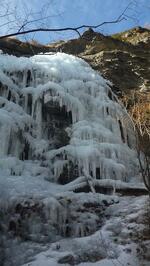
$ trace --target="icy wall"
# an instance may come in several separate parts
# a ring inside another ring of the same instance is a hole
[[[25,168],[24,165],[28,161],[36,162],[39,167],[44,167],[46,178],[64,184],[74,179],[79,176],[89,176],[98,179],[119,179],[123,181],[127,181],[136,173],[136,166],[134,149],[135,141],[132,126],[125,111],[109,87],[109,82],[104,79],[82,60],[62,53],[58,53],[54,55],[37,55],[30,58],[17,58],[12,56],[0,55],[0,164],[0,168],[10,174],[17,174],[21,175]],[[32,175],[33,170],[31,166],[30,173]]]
[[[135,142],[134,132],[127,114],[109,87],[109,82],[105,80],[86,63],[82,60],[69,55],[59,53],[54,55],[39,55],[29,58],[19,58],[12,56],[0,55],[0,265],[7,266],[19,266],[33,259],[34,254],[45,248],[44,244],[54,242],[65,237],[84,237],[92,234],[102,226],[105,207],[115,202],[115,195],[103,195],[99,193],[111,193],[117,182],[124,181],[128,182],[137,172],[136,154],[134,150]]]

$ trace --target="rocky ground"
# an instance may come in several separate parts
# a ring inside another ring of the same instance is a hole
[[[109,206],[105,212],[106,221],[102,227],[92,235],[85,237],[63,239],[54,243],[47,247],[47,250],[36,255],[33,261],[24,265],[36,266],[65,265],[82,265],[109,266],[118,265],[127,266],[127,265],[134,266],[148,266],[150,261],[150,252],[149,248],[150,244],[150,228],[149,206],[148,197],[131,197],[122,197],[118,199],[118,203]]]

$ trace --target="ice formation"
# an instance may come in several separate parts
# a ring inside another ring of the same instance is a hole
[[[109,82],[101,77],[98,73],[91,69],[89,65],[82,60],[62,53],[58,53],[54,55],[37,55],[30,58],[19,58],[12,56],[0,55],[0,92],[1,96],[0,101],[0,144],[1,148],[0,153],[0,167],[3,167],[4,160],[11,156],[22,161],[31,160],[33,161],[38,160],[40,164],[47,166],[50,170],[48,178],[55,181],[59,181],[59,177],[63,175],[63,182],[66,183],[74,179],[78,176],[84,175],[99,179],[116,179],[127,181],[135,174],[136,168],[134,146],[135,142],[133,130],[126,113],[109,87]],[[57,133],[62,130],[63,134],[57,144]],[[8,171],[9,165],[6,167]]]
[[[18,266],[30,260],[34,254],[46,247],[40,243],[51,243],[63,237],[82,237],[91,235],[100,228],[104,209],[111,204],[117,202],[115,195],[105,195],[95,192],[95,186],[104,185],[114,188],[123,184],[133,178],[138,170],[136,160],[134,131],[125,109],[120,104],[110,88],[110,82],[106,80],[96,72],[83,60],[67,54],[59,53],[46,55],[38,55],[28,58],[20,58],[0,54],[0,219],[0,264],[7,266],[13,265]],[[88,185],[90,193],[83,193],[86,185]]]

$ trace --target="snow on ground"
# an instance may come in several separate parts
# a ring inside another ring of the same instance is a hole
[[[148,211],[145,209],[148,202],[148,197],[143,196],[139,198],[135,197],[124,197],[120,198],[120,201],[117,206],[113,205],[107,208],[107,213],[109,217],[104,226],[99,230],[92,235],[87,237],[70,239],[63,239],[58,242],[51,244],[49,248],[46,252],[39,253],[34,259],[34,260],[23,266],[41,266],[57,266],[61,264],[57,262],[60,260],[60,259],[66,257],[71,264],[68,264],[66,258],[66,263],[62,263],[62,265],[72,265],[74,257],[74,263],[78,261],[78,264],[82,266],[88,266],[92,265],[97,266],[120,266],[118,265],[127,266],[127,265],[134,266],[149,266],[150,250],[149,251],[150,244],[150,240],[145,243],[145,247],[147,244],[147,252],[142,254],[140,248],[141,240],[143,236],[143,230],[149,227],[148,223],[146,224],[144,220],[144,213]],[[80,260],[90,260],[88,261],[79,263]]]

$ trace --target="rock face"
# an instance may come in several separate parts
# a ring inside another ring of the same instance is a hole
[[[38,43],[34,42],[23,42],[17,39],[13,38],[5,38],[0,40],[0,49],[5,53],[12,55],[21,56],[25,56],[29,57],[30,56],[41,52],[45,52],[49,51],[49,48]]]
[[[150,63],[150,56],[149,52],[150,42],[150,32],[148,29],[136,28],[123,33],[110,36],[105,36],[99,33],[94,32],[89,30],[83,34],[82,38],[77,39],[66,42],[60,45],[59,47],[62,51],[80,56],[84,59],[96,70],[100,71],[104,77],[110,80],[114,85],[114,91],[117,92],[117,88],[124,93],[128,93],[128,90],[139,89],[144,83],[149,91],[150,83],[149,73]]]

